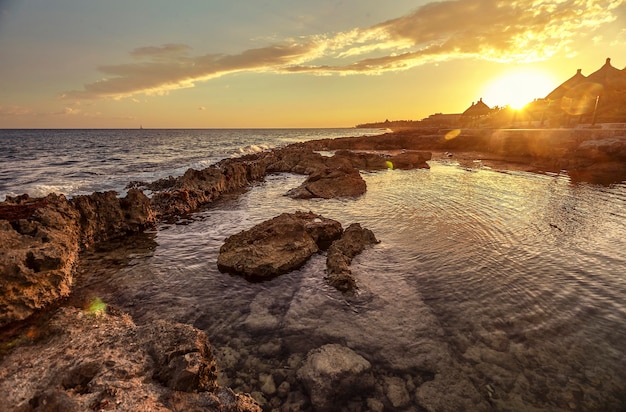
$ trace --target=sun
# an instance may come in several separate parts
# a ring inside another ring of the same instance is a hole
[[[483,90],[483,100],[489,105],[503,107],[507,105],[517,110],[521,109],[527,104],[538,98],[543,98],[558,86],[555,81],[549,74],[540,71],[526,70],[516,70],[514,71],[509,71],[489,82]]]

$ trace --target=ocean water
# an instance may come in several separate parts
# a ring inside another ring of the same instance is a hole
[[[191,324],[207,332],[220,366],[220,382],[238,391],[251,393],[265,405],[264,410],[311,410],[306,391],[297,379],[297,369],[309,351],[332,342],[347,346],[371,362],[376,384],[372,391],[335,400],[347,410],[368,410],[369,406],[382,404],[389,410],[417,410],[428,405],[435,410],[474,410],[467,399],[477,395],[489,411],[626,411],[626,183],[604,186],[573,182],[566,176],[490,170],[476,161],[475,168],[462,167],[452,159],[430,161],[430,169],[363,172],[368,192],[357,199],[295,200],[283,195],[304,180],[303,175],[273,174],[238,197],[224,199],[176,224],[162,224],[154,231],[106,245],[85,255],[78,268],[74,301],[83,303],[97,297],[130,313],[138,324],[163,318]],[[381,242],[365,251],[351,263],[360,290],[355,297],[346,297],[324,283],[325,254],[315,255],[303,268],[270,281],[255,283],[217,271],[216,258],[225,238],[279,214],[298,210],[311,211],[340,221],[344,227],[356,222],[373,231]],[[122,153],[107,170],[129,170],[123,159],[162,159],[166,170],[176,170],[177,156],[162,137],[162,155],[153,147],[144,149],[153,155]],[[119,172],[119,177],[160,176],[159,168],[153,164],[142,171]],[[222,149],[228,156],[255,144],[252,138]],[[276,388],[287,381],[287,394],[272,391],[268,376]],[[55,160],[49,155],[51,165],[74,160],[70,156]],[[204,161],[201,155],[187,157],[187,164]],[[17,190],[5,185],[5,194]]]
[[[381,129],[198,129],[68,130],[0,130],[0,202],[7,197],[26,193],[37,198],[52,192],[65,194],[69,196],[111,190],[124,195],[124,187],[132,180],[152,181],[169,176],[180,176],[189,168],[202,169],[222,159],[282,146],[291,143],[313,139],[380,134]]]

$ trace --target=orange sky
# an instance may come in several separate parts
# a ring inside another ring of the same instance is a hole
[[[481,97],[490,106],[516,103],[520,96],[543,97],[580,68],[587,75],[601,67],[608,56],[619,70],[626,66],[626,4],[623,0],[612,1],[570,0],[519,0],[512,2],[465,0],[436,2],[400,0],[316,1],[277,0],[262,2],[237,0],[176,3],[154,0],[87,2],[72,0],[18,2],[9,0],[0,3],[0,128],[133,128],[141,126],[158,128],[277,127],[334,127],[387,119],[420,119],[436,112],[452,113],[462,111]]]

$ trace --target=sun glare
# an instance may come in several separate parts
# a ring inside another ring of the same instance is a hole
[[[493,80],[485,87],[482,95],[485,102],[491,106],[498,106],[503,107],[507,105],[515,109],[520,109],[537,98],[543,98],[553,90],[557,85],[554,79],[544,72],[523,70],[525,71],[515,71],[509,72]]]

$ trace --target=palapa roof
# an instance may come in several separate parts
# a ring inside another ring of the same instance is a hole
[[[578,69],[576,74],[566,81],[560,85],[545,97],[549,100],[557,100],[565,96],[570,90],[574,89],[577,85],[581,84],[587,80],[586,76],[582,75],[582,70]]]
[[[474,103],[467,109],[463,112],[463,116],[481,116],[489,114],[491,112],[491,108],[484,103],[481,98],[478,102]]]
[[[588,76],[582,75],[580,68],[575,75],[563,83],[545,97],[549,100],[557,100],[563,98],[571,92],[576,92],[576,88],[584,87],[583,84],[593,84],[597,87],[595,89],[616,91],[614,90],[626,90],[626,69],[620,70],[611,65],[611,59],[607,57],[605,64],[598,70]]]
[[[626,73],[624,70],[620,70],[616,68],[611,65],[611,59],[607,58],[605,64],[598,70],[587,77],[588,81],[601,84],[603,87],[613,89],[617,88],[620,89],[624,88],[626,85]]]

